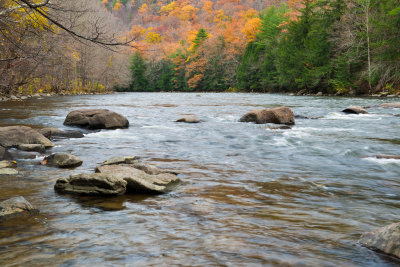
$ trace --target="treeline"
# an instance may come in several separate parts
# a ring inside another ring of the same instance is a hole
[[[118,84],[129,84],[130,79],[129,68],[129,59],[126,59],[129,51],[123,48],[125,37],[117,32],[116,29],[123,29],[118,20],[106,11],[98,1],[84,0],[73,0],[69,1],[55,0],[0,0],[0,94],[70,93],[82,93],[103,92],[112,88]]]
[[[245,49],[238,55],[232,52],[232,45],[227,35],[210,35],[206,29],[200,28],[190,43],[190,47],[186,49],[187,45],[164,57],[156,60],[146,56],[146,51],[136,52],[131,61],[132,83],[123,90],[140,91],[220,91],[233,90],[267,92],[298,92],[340,94],[353,93],[362,94],[386,91],[393,93],[400,90],[400,0],[305,0],[297,2],[297,8],[283,4],[279,6],[273,6],[261,11],[253,24],[256,28],[255,38],[248,41]]]

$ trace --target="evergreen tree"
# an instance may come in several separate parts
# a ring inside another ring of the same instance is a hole
[[[130,89],[132,91],[146,91],[148,88],[148,81],[145,76],[146,68],[146,64],[143,58],[137,50],[132,57],[131,60],[131,66],[130,66],[132,78]]]

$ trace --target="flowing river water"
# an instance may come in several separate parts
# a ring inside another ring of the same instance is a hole
[[[60,96],[0,103],[0,125],[29,125],[37,128],[47,126],[70,130],[62,124],[69,111],[84,108],[106,108],[126,116],[131,124],[129,129],[107,130],[87,133],[83,139],[61,139],[47,154],[57,152],[73,153],[85,162],[73,171],[38,165],[44,155],[38,155],[33,159],[18,159],[18,176],[0,176],[0,201],[20,194],[41,210],[40,214],[31,218],[0,223],[0,266],[398,266],[400,262],[362,247],[357,242],[362,233],[400,220],[400,159],[376,159],[376,155],[400,155],[400,124],[399,109],[370,108],[367,115],[345,115],[339,111],[350,105],[371,106],[392,100],[375,98],[354,98],[308,97],[262,94],[223,94],[128,93],[124,94],[85,96]],[[97,165],[113,156],[139,155],[144,161],[160,167],[179,170],[183,182],[174,192],[156,196],[130,195],[109,198],[87,197],[57,194],[53,189],[56,179],[75,173],[92,172]],[[297,119],[294,128],[285,130],[273,129],[269,126],[237,122],[249,109],[282,106],[290,106],[295,114],[312,117],[324,117],[317,119]],[[198,125],[173,122],[186,114],[194,114],[204,121]]]

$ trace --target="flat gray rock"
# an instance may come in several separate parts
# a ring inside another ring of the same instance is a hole
[[[44,145],[40,144],[20,144],[18,147],[19,150],[26,151],[33,151],[41,153],[44,153],[46,149]]]
[[[51,127],[48,127],[37,130],[47,138],[52,139],[79,138],[83,138],[84,136],[84,134],[82,132],[73,130],[63,131],[59,129]]]
[[[119,165],[109,165],[101,166],[97,167],[96,172],[106,174],[110,174],[114,175],[123,179],[127,182],[127,193],[147,193],[156,194],[165,193],[170,191],[181,181],[176,175],[171,173],[161,172],[158,168],[147,166],[143,164],[132,165],[124,164]]]
[[[57,180],[54,187],[56,191],[63,193],[68,193],[88,195],[121,195],[126,192],[126,188],[127,182],[123,179],[114,175],[110,174],[96,173],[90,174],[78,174],[72,175],[68,178],[62,178]]]
[[[380,107],[385,108],[400,108],[400,102],[393,102],[391,103],[385,103],[380,105]]]
[[[16,169],[12,168],[1,168],[0,171],[0,175],[17,175],[19,173]]]
[[[47,148],[55,146],[51,141],[35,130],[29,127],[25,126],[9,126],[7,127],[0,127],[0,145],[6,148],[13,147],[17,147],[22,144],[40,144]]]
[[[103,165],[107,165],[124,164],[122,163],[128,164],[135,163],[139,162],[139,158],[135,156],[127,156],[123,157],[114,157],[103,162]]]
[[[9,199],[2,202],[0,202],[0,220],[10,219],[11,218],[24,216],[28,216],[36,214],[40,211],[39,210],[29,203],[24,197],[20,196],[16,197],[14,197]]]

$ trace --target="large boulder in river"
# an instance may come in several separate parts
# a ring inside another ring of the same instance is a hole
[[[126,188],[127,182],[123,179],[111,174],[93,173],[91,174],[78,174],[72,175],[68,178],[61,178],[57,180],[54,189],[59,192],[64,193],[68,193],[90,195],[121,195],[126,192]]]
[[[359,106],[350,106],[345,109],[341,111],[345,113],[348,114],[368,114],[368,112],[363,108]]]
[[[51,127],[48,127],[37,130],[47,138],[50,139],[75,138],[83,138],[84,136],[84,134],[82,132],[73,130],[63,131],[59,129]]]
[[[13,218],[15,217],[28,216],[36,214],[40,211],[37,209],[28,202],[24,197],[20,196],[18,197],[14,197],[9,199],[2,202],[0,202],[0,221],[3,220]]]
[[[176,174],[169,172],[163,172],[162,170],[150,165],[141,163],[134,164],[105,165],[97,167],[96,172],[104,174],[114,175],[123,179],[127,182],[127,193],[142,193],[159,194],[168,192],[172,190],[180,181]]]
[[[38,132],[29,127],[25,126],[9,126],[7,127],[0,127],[0,145],[6,148],[11,147],[16,147],[22,144],[40,144],[46,147],[54,147],[53,143],[48,139]]]
[[[270,123],[279,124],[294,125],[295,123],[294,113],[290,108],[286,107],[277,107],[279,108],[258,109],[250,111],[240,118],[240,122],[254,122],[257,124],[261,124]]]
[[[45,165],[62,168],[73,168],[82,165],[82,160],[75,156],[70,154],[62,153],[56,153],[46,157],[45,158],[42,163]]]
[[[125,128],[129,127],[129,121],[123,116],[117,113],[110,111],[106,109],[84,109],[80,110],[76,110],[69,113],[64,121],[64,125],[72,126],[76,126],[91,129],[108,129]]]
[[[374,250],[388,254],[400,258],[400,223],[395,223],[390,225],[380,228],[374,231],[365,233],[361,236],[360,243],[364,246]]]
[[[400,108],[400,102],[393,102],[391,103],[385,103],[380,105],[380,107],[385,108]]]

